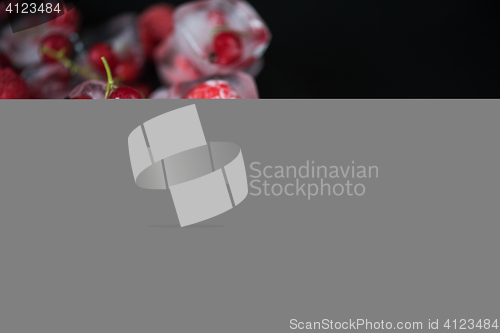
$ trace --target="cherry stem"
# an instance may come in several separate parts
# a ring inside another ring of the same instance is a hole
[[[112,76],[111,70],[107,61],[105,58],[106,57],[101,57],[101,59],[105,67],[107,75],[107,84],[105,96],[105,99],[108,99],[110,92],[115,83]]]
[[[76,64],[70,59],[64,56],[66,50],[64,48],[58,51],[42,46],[41,51],[42,54],[46,54],[60,63],[66,68],[70,70],[71,74],[78,74],[88,79],[93,80],[98,80],[102,78],[96,74],[91,70],[89,68],[80,66]]]

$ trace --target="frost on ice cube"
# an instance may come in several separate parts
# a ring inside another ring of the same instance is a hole
[[[179,83],[172,86],[170,88],[166,93],[166,98],[171,99],[258,99],[258,94],[254,79],[248,74],[241,72],[237,72],[229,75],[214,75],[187,82]]]
[[[70,98],[85,96],[87,96],[93,99],[104,99],[106,91],[107,83],[102,81],[96,81],[92,80],[90,81],[86,81],[77,86],[72,90],[68,96]]]
[[[266,25],[257,13],[247,2],[239,0],[210,0],[190,2],[177,8],[174,14],[175,33],[157,50],[155,59],[159,68],[159,74],[165,82],[180,82],[187,79],[192,79],[194,75],[203,76],[215,74],[227,74],[238,70],[245,71],[253,67],[255,68],[250,72],[256,73],[255,66],[267,48],[271,37],[269,30]]]

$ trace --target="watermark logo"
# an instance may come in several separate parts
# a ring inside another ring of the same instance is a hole
[[[23,1],[17,0],[5,0],[0,2],[0,15],[6,15],[9,21],[11,28],[14,33],[33,28],[34,27],[42,25],[56,19],[61,16],[64,15],[75,7],[79,0],[75,0],[70,3],[67,3],[63,1],[56,1],[46,0],[42,1],[38,0]]]
[[[133,130],[129,136],[128,143],[131,165],[135,181],[138,186],[148,189],[170,190],[181,227],[187,226],[203,221],[228,211],[243,201],[248,194],[248,184],[245,166],[241,150],[236,144],[225,142],[213,142],[207,143],[197,110],[195,104],[171,111],[150,120]]]
[[[284,195],[289,196],[305,197],[309,200],[317,196],[328,196],[341,197],[339,196],[357,197],[364,196],[367,190],[364,181],[370,179],[377,179],[379,176],[379,167],[372,165],[368,166],[356,164],[354,160],[350,165],[321,165],[312,160],[307,160],[302,165],[264,165],[263,163],[255,161],[249,165],[251,172],[249,185],[251,189],[249,195],[256,196],[280,196]]]

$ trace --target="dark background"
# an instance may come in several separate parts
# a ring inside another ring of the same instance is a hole
[[[262,98],[500,98],[500,1],[472,1],[404,0],[391,1],[361,0],[317,0],[313,1],[271,0],[250,0],[252,4],[270,27],[273,37],[269,48],[265,55],[266,65],[256,81]],[[153,0],[126,0],[116,1],[80,0],[78,6],[83,12],[86,25],[95,25],[113,15],[129,10],[140,11],[150,4],[158,2]],[[176,6],[187,1],[169,1]]]

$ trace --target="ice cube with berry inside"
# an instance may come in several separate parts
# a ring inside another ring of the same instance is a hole
[[[241,72],[236,72],[232,74],[223,75],[218,74],[210,76],[187,82],[180,83],[172,85],[165,93],[167,99],[258,99],[258,94],[254,79],[248,74]]]
[[[137,16],[132,13],[125,13],[112,18],[109,22],[93,31],[82,36],[82,41],[87,47],[88,51],[86,56],[79,63],[82,65],[88,65],[102,76],[106,75],[101,57],[105,57],[109,64],[113,75],[122,82],[127,83],[134,81],[139,75],[145,60],[143,51],[139,44],[136,26]]]
[[[39,50],[41,41],[48,36],[54,34],[62,35],[68,38],[73,37],[80,27],[81,13],[75,8],[66,13],[62,12],[58,14],[54,12],[50,14],[46,13],[39,13],[26,16],[20,15],[10,23],[16,25],[21,31],[13,33],[11,25],[5,25],[0,31],[0,48],[9,56],[15,67],[19,68],[40,63],[41,57]],[[54,19],[49,22],[47,17]]]
[[[155,57],[159,69],[159,73],[163,80],[169,82],[180,82],[187,79],[192,79],[196,76],[203,76],[215,74],[226,74],[239,70],[247,70],[257,63],[267,48],[270,41],[271,35],[267,26],[254,9],[248,2],[239,0],[208,0],[190,2],[177,8],[174,14],[174,34],[158,48]]]

